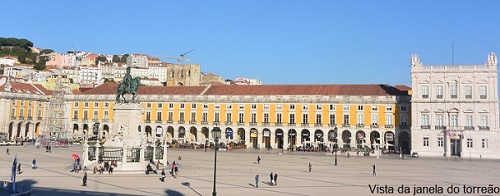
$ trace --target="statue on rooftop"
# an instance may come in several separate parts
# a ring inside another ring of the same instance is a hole
[[[131,102],[134,103],[137,95],[137,90],[140,84],[140,78],[138,77],[132,78],[131,74],[130,73],[130,67],[127,67],[125,76],[118,86],[117,90],[116,101],[118,103],[127,103],[130,101],[127,101],[124,95],[128,93],[133,95],[132,98]]]

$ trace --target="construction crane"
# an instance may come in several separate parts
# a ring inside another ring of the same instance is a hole
[[[150,55],[150,56],[159,58],[163,58],[177,60],[178,64],[185,64],[183,63],[189,61],[189,58],[185,58],[185,54],[186,55],[191,52],[195,50],[196,49],[192,49],[184,53],[179,55],[179,57],[166,56],[162,55]]]

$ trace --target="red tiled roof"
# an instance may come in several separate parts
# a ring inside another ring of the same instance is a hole
[[[38,84],[19,83],[17,82],[10,82],[11,88],[12,86],[11,91],[15,93],[22,93],[37,94],[44,95],[42,94],[49,95],[51,92],[53,92],[46,89],[42,86]],[[0,91],[4,91],[5,89],[5,84],[4,84],[0,86]]]
[[[343,95],[366,96],[408,95],[407,93],[399,90],[392,86],[383,84],[344,84],[340,85],[214,85],[209,87],[203,86],[170,86],[166,87],[148,86],[139,86],[138,95],[145,94],[170,95],[197,95],[202,93],[206,87],[208,90],[203,95],[328,95]],[[90,90],[83,93],[85,94],[115,94],[118,84],[113,82],[109,82]]]
[[[410,91],[411,89],[411,87],[404,85],[396,85],[393,87],[401,91]]]

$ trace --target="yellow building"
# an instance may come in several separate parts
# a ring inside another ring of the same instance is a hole
[[[367,85],[269,85],[247,86],[233,85],[157,87],[141,86],[138,91],[138,99],[144,110],[141,125],[138,130],[157,140],[184,143],[204,143],[212,140],[210,129],[217,126],[223,130],[222,142],[244,142],[248,147],[259,148],[293,148],[297,146],[309,146],[331,148],[337,143],[339,147],[350,148],[374,148],[377,144],[390,149],[395,147],[410,148],[410,133],[409,129],[410,99],[408,92],[409,87],[395,87],[387,85],[369,84]],[[66,95],[66,99],[70,104],[70,117],[74,136],[93,136],[106,139],[113,125],[113,108],[116,96],[117,83],[107,83],[80,94]],[[91,129],[96,122],[101,123],[98,130]]]

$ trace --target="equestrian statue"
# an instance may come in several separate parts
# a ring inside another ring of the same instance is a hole
[[[135,99],[137,95],[137,90],[140,84],[140,78],[138,77],[133,78],[130,74],[130,67],[125,68],[127,73],[126,73],[123,79],[120,83],[117,88],[116,102],[119,103],[130,103],[126,99],[124,95],[128,93],[133,95],[132,98],[131,102],[135,104]]]

